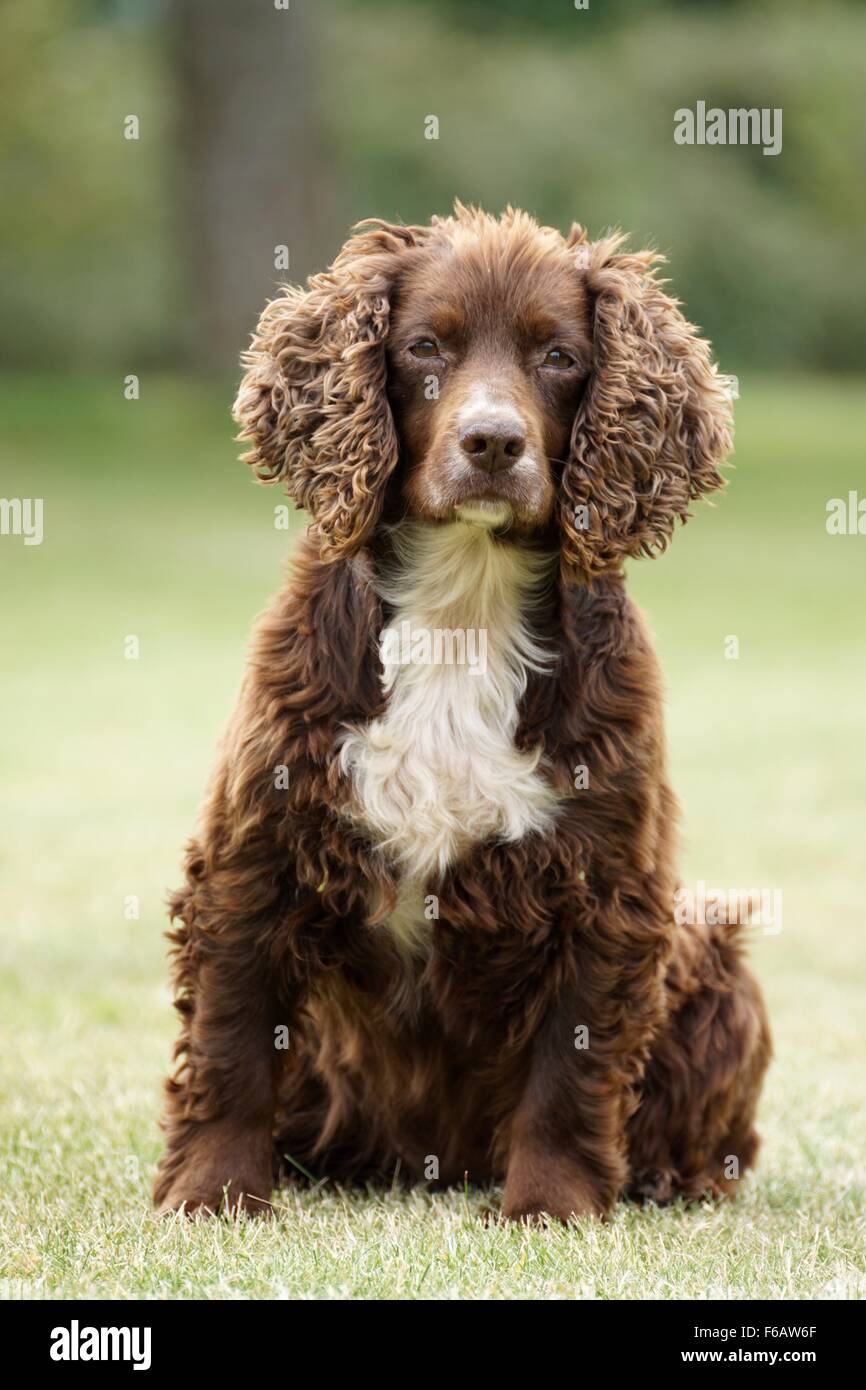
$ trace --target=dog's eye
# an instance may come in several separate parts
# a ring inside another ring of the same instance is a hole
[[[439,355],[439,348],[437,343],[431,339],[423,339],[413,343],[408,350],[415,356],[421,358],[427,358],[434,357]]]
[[[553,348],[546,354],[542,366],[564,369],[571,368],[574,364],[574,359],[568,354],[559,348]]]

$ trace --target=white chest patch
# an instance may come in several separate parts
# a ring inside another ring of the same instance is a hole
[[[497,543],[483,526],[457,522],[443,526],[407,523],[395,534],[399,567],[377,586],[395,612],[382,641],[383,685],[389,701],[385,714],[365,727],[348,728],[341,747],[341,762],[353,785],[353,801],[347,811],[391,859],[400,874],[400,900],[389,927],[408,946],[424,932],[424,888],[434,893],[436,881],[472,844],[487,838],[514,841],[551,825],[559,798],[538,773],[538,754],[519,751],[514,744],[519,704],[530,670],[549,670],[553,658],[531,635],[528,624],[533,604],[549,575],[548,559],[519,546]]]

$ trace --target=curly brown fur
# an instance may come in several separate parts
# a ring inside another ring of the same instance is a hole
[[[691,499],[722,485],[718,468],[730,446],[728,402],[706,347],[653,276],[653,257],[625,252],[617,236],[590,245],[579,227],[566,239],[511,210],[499,220],[462,208],[425,228],[364,224],[327,272],[269,304],[253,340],[235,410],[259,477],[283,482],[312,518],[287,584],[258,623],[243,689],[172,907],[175,979],[182,1025],[163,1121],[168,1140],[153,1192],[160,1209],[266,1208],[275,1181],[299,1169],[342,1182],[404,1172],[416,1180],[504,1182],[504,1215],[518,1220],[604,1213],[624,1194],[661,1200],[731,1192],[730,1157],[744,1170],[755,1157],[754,1109],[770,1050],[762,1004],[730,927],[681,927],[674,922],[676,803],[666,781],[659,673],[643,621],[624,590],[623,559],[663,548]],[[471,715],[503,775],[481,796],[489,763],[473,764],[475,730],[466,739],[439,679],[384,681],[378,640],[413,587],[437,593],[444,577],[413,568],[411,542],[456,534],[490,594],[453,589],[461,604],[489,602],[502,669]],[[442,819],[459,847],[421,886],[439,913],[414,922],[421,940],[397,929],[412,853],[412,808],[434,774],[411,744],[432,726]],[[375,820],[382,806],[409,806],[401,859]],[[484,812],[488,794],[511,827],[473,839],[465,828]],[[525,602],[505,582],[510,573],[548,574]],[[345,748],[352,738],[376,772],[366,792]],[[411,741],[386,777],[374,760],[399,735]],[[516,665],[530,638],[549,658]],[[496,722],[512,701],[513,736]],[[575,789],[575,768],[589,769],[589,787]]]

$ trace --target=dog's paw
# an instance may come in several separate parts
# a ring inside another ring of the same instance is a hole
[[[558,1192],[547,1197],[520,1198],[504,1201],[501,1215],[504,1220],[543,1228],[554,1222],[566,1224],[573,1220],[586,1217],[599,1218],[605,1213],[597,1202],[587,1200],[583,1193],[576,1192],[571,1196]]]
[[[189,1217],[207,1217],[232,1214],[263,1215],[273,1211],[269,1197],[256,1195],[258,1191],[270,1191],[270,1184],[242,1179],[227,1179],[224,1183],[203,1181],[199,1175],[188,1182],[182,1173],[172,1184],[157,1208],[159,1216],[180,1213]]]
[[[583,1169],[560,1155],[547,1154],[530,1158],[522,1153],[511,1158],[503,1197],[502,1218],[508,1221],[546,1227],[551,1221],[566,1223],[574,1219],[588,1217],[600,1218],[605,1214],[607,1205]]]
[[[260,1216],[271,1211],[270,1196],[273,1186],[269,1135],[246,1135],[227,1132],[224,1126],[201,1125],[189,1128],[175,1147],[170,1147],[163,1160],[154,1190],[154,1201],[159,1214],[182,1212],[187,1216],[243,1213]]]
[[[677,1194],[677,1178],[673,1170],[658,1168],[643,1170],[632,1178],[628,1190],[628,1196],[639,1202],[653,1202],[659,1205],[668,1205]]]

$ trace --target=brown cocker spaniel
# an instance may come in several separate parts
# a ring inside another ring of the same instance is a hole
[[[702,341],[654,276],[655,255],[627,251],[618,235],[592,243],[576,225],[567,238],[510,209],[499,219],[462,207],[425,227],[363,223],[328,270],[267,304],[252,343],[235,408],[257,477],[282,483],[311,518],[286,584],[258,623],[244,684],[186,863],[186,885],[173,897],[175,977],[182,1028],[164,1121],[168,1141],[154,1190],[160,1209],[264,1208],[279,1177],[301,1171],[340,1182],[404,1174],[421,1181],[504,1183],[503,1213],[512,1219],[606,1213],[621,1195],[668,1199],[730,1192],[757,1152],[753,1118],[770,1046],[760,993],[742,963],[735,926],[682,926],[674,909],[677,806],[666,779],[659,672],[642,618],[624,590],[623,561],[663,550],[692,500],[723,486],[718,468],[730,449],[729,393]]]

